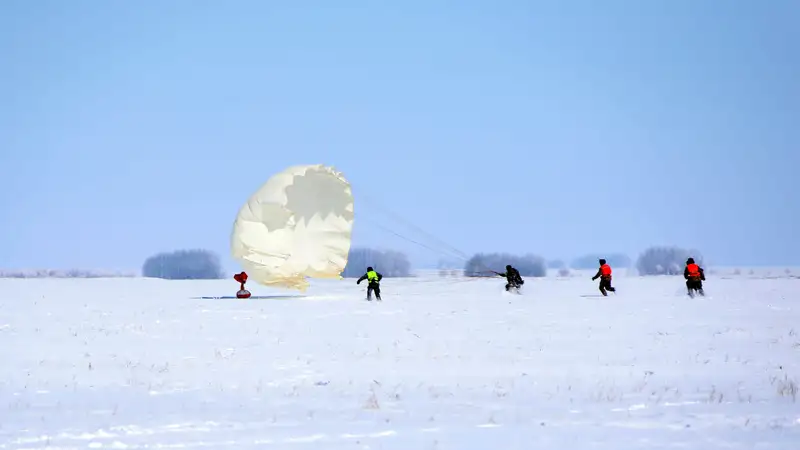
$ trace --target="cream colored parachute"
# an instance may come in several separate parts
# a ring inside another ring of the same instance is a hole
[[[231,238],[231,254],[240,262],[250,279],[264,285],[289,288],[305,291],[309,284],[305,277],[340,279],[348,260],[354,214],[354,203],[349,182],[334,168],[322,165],[303,165],[288,168],[272,177],[254,193],[240,209],[234,223]]]

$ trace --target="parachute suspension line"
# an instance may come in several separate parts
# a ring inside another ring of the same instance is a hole
[[[362,194],[364,197],[365,202],[383,211],[387,215],[399,222],[404,223],[407,227],[412,229],[425,236],[429,239],[436,242],[441,246],[460,258],[468,261],[470,257],[460,250],[432,234],[427,232],[399,215],[381,206],[376,202],[370,200],[368,196]]]
[[[375,209],[398,222],[415,231],[429,240],[439,244],[438,249],[417,240],[412,239],[368,218],[362,216],[357,220],[364,220],[372,223],[384,231],[411,243],[426,249],[436,254],[460,260],[466,263],[470,261],[471,257],[464,252],[434,235],[424,230],[383,206],[362,192],[353,195],[362,201],[356,203],[364,204]],[[477,268],[484,269],[466,278],[460,277],[449,282],[458,283],[477,281],[486,278],[494,278],[499,274],[490,268],[479,262]],[[362,209],[357,206],[356,210]]]
[[[403,235],[379,223],[375,220],[365,217],[359,218],[359,220],[364,220],[373,224],[378,228],[401,239],[433,252],[435,254],[461,260],[466,263],[472,258],[460,250],[415,225],[409,221],[392,212],[387,208],[379,206],[377,202],[372,201],[368,198],[364,198],[362,202],[381,211],[386,215],[399,222],[404,223],[407,227],[416,231],[430,240],[439,243],[440,247],[436,248],[416,240]],[[498,273],[481,263],[478,263],[479,268],[484,269],[468,277],[460,277],[447,281],[448,284],[454,284],[477,281],[486,278],[494,278]],[[363,194],[358,194],[363,197],[368,197]]]
[[[429,245],[400,233],[388,227],[377,222],[376,220],[368,218],[364,218],[362,219],[373,224],[378,228],[407,242],[411,243],[430,251],[436,255],[449,257],[466,261],[467,259],[462,254],[453,252],[449,250],[434,246]]]
[[[379,206],[377,202],[373,201],[364,194],[358,194],[366,204],[382,212],[396,221],[403,223],[408,227],[418,232],[418,233],[439,244],[438,249],[403,235],[389,228],[379,224],[372,220],[365,219],[375,224],[380,228],[402,239],[427,249],[435,253],[462,260],[466,262],[471,258],[460,250],[429,233],[405,219],[383,207]]]
[[[429,246],[418,241],[407,237],[389,228],[384,226],[373,220],[367,219],[366,220],[374,224],[379,228],[404,240],[408,242],[412,243],[429,250],[440,255],[444,254],[453,257],[462,258],[461,255],[448,254],[447,252],[443,252],[441,249],[437,250],[436,248]]]

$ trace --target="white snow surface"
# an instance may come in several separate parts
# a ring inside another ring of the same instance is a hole
[[[171,281],[148,279],[0,279],[0,449],[172,448],[265,449],[697,449],[800,449],[800,404],[796,401],[800,370],[800,279],[727,279],[708,277],[706,298],[687,298],[681,277],[621,277],[615,280],[619,293],[603,299],[589,277],[528,279],[522,296],[504,293],[504,279],[384,278],[382,302],[365,302],[364,286],[349,280],[313,283],[305,297],[238,300],[197,297],[234,295],[239,285],[234,281]],[[248,284],[254,295],[273,295],[281,292]]]

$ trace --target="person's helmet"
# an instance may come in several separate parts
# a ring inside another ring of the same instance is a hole
[[[510,265],[506,265],[506,269],[509,270],[513,267]]]
[[[606,264],[606,260],[601,258],[600,260],[599,258],[599,263],[602,265]]]
[[[367,271],[370,272],[368,271],[373,271],[374,269],[370,266],[371,267],[367,267]]]
[[[686,264],[693,264],[695,263],[694,259],[690,257],[690,258],[687,259]]]

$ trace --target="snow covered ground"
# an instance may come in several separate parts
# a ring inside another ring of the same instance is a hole
[[[238,287],[233,280],[184,282],[143,279],[0,279],[0,449],[135,448],[308,449],[610,449],[687,448],[800,449],[800,404],[796,401],[800,372],[800,279],[708,278],[706,299],[684,297],[681,277],[618,277],[619,295],[602,298],[588,277],[529,279],[523,296],[502,293],[503,281],[431,277],[384,280],[384,302],[364,302],[364,288],[351,281],[315,283],[305,297],[240,300],[196,298],[233,294]],[[255,296],[278,292],[248,285]]]

